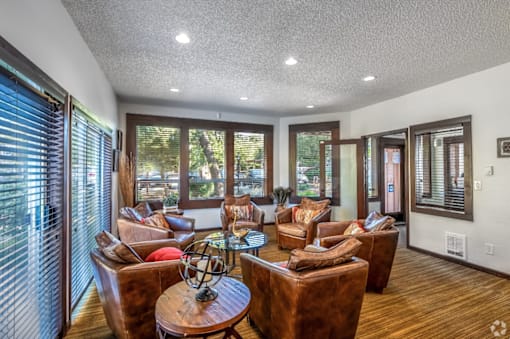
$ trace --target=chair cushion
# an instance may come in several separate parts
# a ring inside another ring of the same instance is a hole
[[[297,249],[292,250],[291,253],[288,264],[288,269],[299,271],[309,269],[313,269],[331,266],[343,263],[352,260],[352,256],[357,254],[362,244],[360,241],[353,237],[352,237],[324,251],[318,252],[313,252]]]
[[[180,259],[181,255],[184,253],[181,249],[174,247],[164,247],[156,250],[151,253],[146,257],[145,262],[152,262],[156,261],[173,260]]]
[[[116,238],[110,233],[104,230],[95,236],[96,241],[100,250],[104,256],[113,261],[121,263],[144,263],[143,259],[127,244],[121,241]]]
[[[322,210],[318,210],[306,209],[296,206],[295,205],[292,209],[292,221],[295,223],[302,223],[307,224],[316,216],[321,213]]]
[[[279,224],[278,227],[278,232],[286,234],[297,237],[306,238],[307,230],[307,229],[304,225],[296,223],[285,223],[283,224]]]
[[[343,233],[345,235],[351,235],[359,233],[365,233],[366,231],[363,227],[361,223],[357,221],[353,221],[345,230]]]
[[[164,215],[160,213],[154,213],[153,215],[142,219],[141,222],[142,223],[146,225],[153,226],[155,226],[163,228],[170,229],[170,226],[166,219]]]

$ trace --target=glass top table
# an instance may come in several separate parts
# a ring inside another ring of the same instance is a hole
[[[215,232],[206,236],[204,240],[208,240],[211,246],[221,249],[226,251],[226,264],[231,272],[236,266],[236,261],[235,252],[241,251],[250,253],[258,257],[260,248],[267,244],[268,240],[267,235],[262,232],[251,230],[243,239],[237,239],[232,235],[227,236],[222,232]],[[230,259],[232,259],[232,263],[230,266]]]

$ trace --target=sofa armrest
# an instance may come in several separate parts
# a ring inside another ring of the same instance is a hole
[[[335,235],[342,235],[347,227],[350,225],[351,221],[339,221],[337,222],[322,222],[317,225],[317,236],[318,238],[322,238]]]
[[[139,223],[134,222],[121,218],[117,220],[118,231],[120,240],[127,243],[133,243],[143,241],[155,240],[173,238],[173,231],[167,229],[154,226],[149,226]]]
[[[186,217],[175,215],[165,215],[165,218],[169,224],[171,229],[175,231],[194,232],[195,228],[195,219],[193,218]]]

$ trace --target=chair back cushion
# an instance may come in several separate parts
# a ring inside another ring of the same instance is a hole
[[[250,196],[251,195],[247,194],[237,197],[227,194],[226,193],[224,203],[226,216],[230,219],[233,219],[236,212],[237,214],[237,220],[251,221],[253,218],[253,207],[250,202]]]
[[[115,238],[112,234],[104,230],[95,236],[99,249],[103,254],[104,256],[113,261],[121,263],[142,263],[144,262],[136,252],[127,244]]]

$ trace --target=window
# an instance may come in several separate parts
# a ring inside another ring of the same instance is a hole
[[[378,189],[378,152],[378,137],[372,136],[366,138],[366,159],[367,163],[366,165],[367,175],[366,173],[367,181],[367,186],[368,198],[373,200],[378,198],[379,194]]]
[[[320,191],[319,173],[320,169],[320,142],[326,140],[339,139],[339,122],[324,122],[326,123],[289,125],[289,185],[293,190],[291,198],[291,202],[298,203],[301,197],[319,198],[321,196]],[[333,167],[338,165],[337,162],[332,161],[331,147],[326,148],[326,171],[330,173],[334,172]],[[332,175],[326,175],[326,195],[331,197],[332,193]]]
[[[63,170],[64,128],[63,105],[64,97],[60,95],[50,96],[47,89],[39,86],[0,60],[0,256],[0,298],[1,320],[0,337],[5,338],[58,338],[63,323],[62,306],[62,259],[63,203]]]
[[[411,167],[412,211],[426,213],[455,218],[473,220],[472,209],[472,190],[471,123],[471,117],[464,117],[411,127],[411,158],[415,165]]]
[[[96,247],[95,235],[101,231],[110,229],[111,211],[111,164],[112,148],[111,135],[106,133],[97,123],[90,119],[85,109],[75,101],[73,107],[71,125],[72,144],[71,153],[72,180],[71,189],[72,228],[71,233],[72,237],[71,270],[71,305],[74,307],[87,287],[92,278],[92,268],[89,254],[92,249]]]
[[[239,195],[249,193],[259,204],[272,203],[268,196],[272,189],[272,150],[273,126],[167,117],[127,114],[127,152],[133,152],[136,160],[136,200],[160,200],[170,192],[179,192],[180,208],[205,208],[218,207],[226,193]]]

